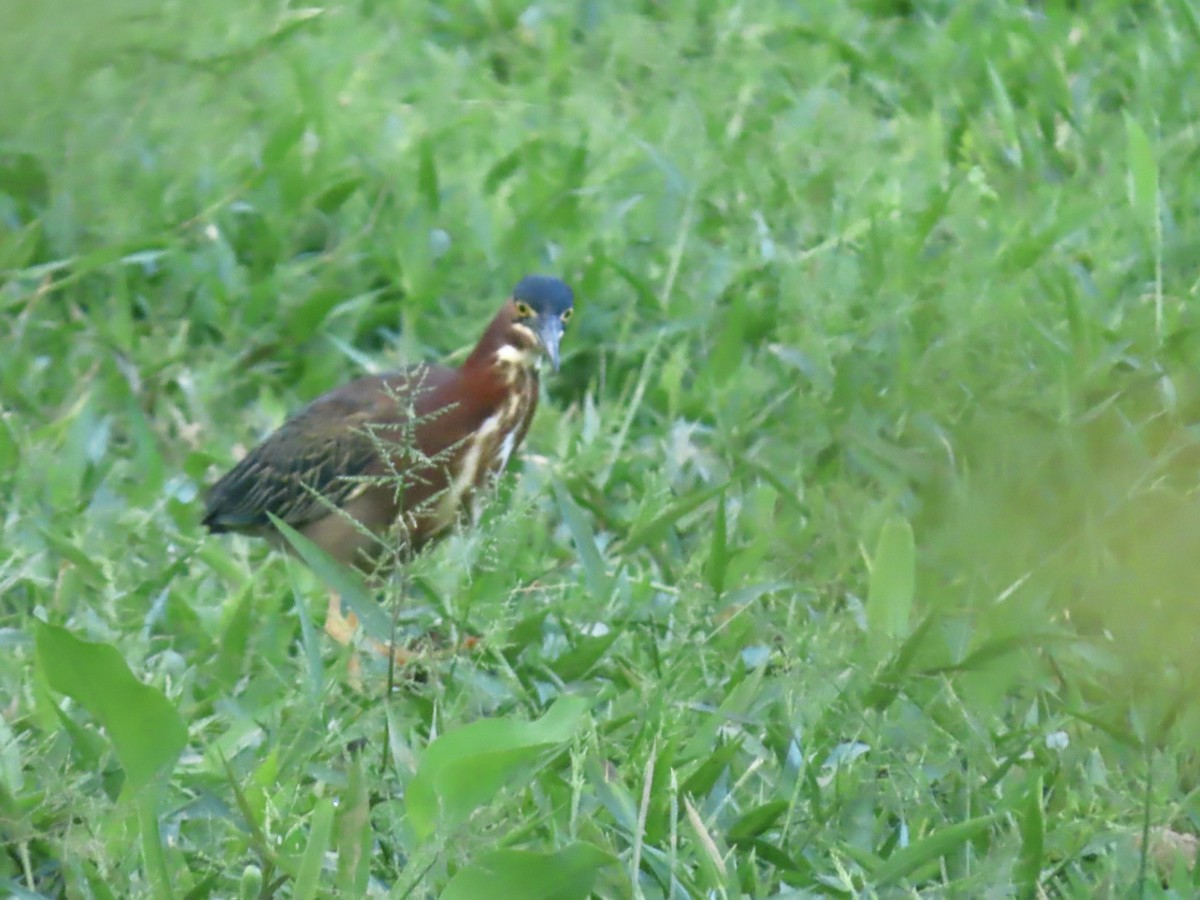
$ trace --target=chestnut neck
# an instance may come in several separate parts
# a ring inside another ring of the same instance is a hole
[[[529,347],[526,339],[514,326],[513,314],[507,303],[491,321],[473,350],[462,366],[463,370],[477,370],[495,367],[499,364],[508,365],[520,365],[511,360],[503,361],[498,357],[503,348],[511,348],[521,353],[528,353],[533,360],[533,348]],[[530,373],[536,375],[536,367],[529,365]]]

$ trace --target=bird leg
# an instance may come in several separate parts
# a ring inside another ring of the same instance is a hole
[[[330,591],[325,626],[325,632],[337,642],[345,646],[351,645],[359,626],[358,617],[352,612],[343,613],[340,597],[335,592]],[[406,648],[367,637],[364,642],[376,653],[385,659],[390,655],[397,665],[402,666],[407,665],[419,659],[419,654],[411,652]],[[357,659],[352,659],[351,665],[354,670],[358,668]]]

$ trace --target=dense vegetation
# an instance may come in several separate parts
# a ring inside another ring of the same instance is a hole
[[[1200,12],[1191,2],[881,0],[857,3],[453,0],[426,4],[4,1],[0,11],[0,787],[0,888],[22,896],[475,896],[506,897],[917,896],[1190,896],[1197,820],[1197,579],[1200,539],[1196,298],[1200,252]],[[430,658],[397,678],[320,635],[329,572],[315,572],[250,540],[205,537],[198,524],[203,487],[293,408],[355,374],[419,359],[461,360],[509,287],[526,271],[556,272],[577,288],[578,311],[523,455],[480,524],[424,556],[379,599],[413,641],[478,634],[478,649]]]

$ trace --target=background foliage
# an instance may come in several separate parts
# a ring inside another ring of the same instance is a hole
[[[1197,762],[1197,336],[1200,11],[1189,1],[874,0],[858,3],[449,0],[430,4],[0,1],[0,498],[0,886],[21,896],[479,896],[757,896],[1192,895]],[[400,610],[407,635],[478,633],[480,651],[431,661],[388,694],[382,668],[368,658],[356,689],[345,651],[318,636],[324,592],[317,576],[252,542],[204,538],[197,524],[202,487],[299,404],[361,371],[424,358],[462,359],[507,288],[525,271],[556,271],[576,286],[580,307],[523,458],[479,529],[427,554],[382,602]]]

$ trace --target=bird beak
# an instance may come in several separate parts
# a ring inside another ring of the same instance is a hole
[[[537,324],[536,332],[544,351],[550,362],[551,367],[554,372],[559,371],[560,359],[560,342],[563,331],[563,324],[560,318],[555,315],[539,317]]]

